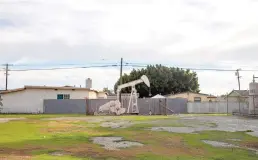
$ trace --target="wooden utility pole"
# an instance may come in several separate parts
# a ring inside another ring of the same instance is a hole
[[[253,104],[254,110],[254,116],[256,114],[255,111],[256,106],[255,105],[255,101],[256,95],[252,95]],[[253,76],[253,83],[255,83],[255,79],[258,78],[258,76],[257,78],[254,74]]]
[[[256,78],[254,74],[253,76],[253,83],[255,83],[255,79],[258,78],[257,76]]]
[[[123,58],[121,58],[120,72],[120,85],[124,84],[123,83],[122,79],[123,65]],[[121,99],[122,101],[121,94],[121,90],[119,94],[119,100],[121,104],[122,102]]]
[[[227,116],[229,111],[228,110],[229,105],[228,107],[228,93],[226,94],[227,102]]]
[[[5,79],[6,77],[5,82],[5,90],[8,90],[8,80],[9,72],[8,74],[9,70],[9,64],[8,63],[4,66],[6,66],[5,73]]]
[[[237,69],[235,73],[235,76],[236,74],[238,81],[238,85],[240,91],[240,81],[241,75],[240,77],[239,71],[242,69]]]

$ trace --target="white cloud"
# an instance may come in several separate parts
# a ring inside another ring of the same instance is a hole
[[[54,62],[58,63],[69,62],[83,62],[87,63],[107,58],[112,61],[119,61],[120,57],[124,57],[126,61],[149,63],[156,63],[177,64],[181,66],[215,68],[230,68],[235,69],[240,68],[257,69],[258,41],[258,2],[250,0],[172,0],[76,0],[47,0],[1,0],[0,5],[0,63],[12,62],[19,63]],[[87,69],[87,76],[84,76],[84,71],[78,70],[74,71],[73,75],[67,74],[71,72],[56,71],[40,72],[42,76],[34,77],[35,72],[26,72],[12,73],[10,86],[15,87],[25,84],[55,84],[74,83],[79,84],[87,77],[95,77],[96,87],[112,86],[118,75],[114,75],[112,71],[100,69]],[[236,87],[234,73],[228,72],[198,72],[201,88],[204,92],[221,93]],[[243,72],[244,76],[242,82],[247,86],[251,78],[253,73],[249,72]],[[103,78],[99,75],[104,75],[108,82],[102,82]],[[3,74],[0,79],[3,83]],[[43,77],[53,77],[48,79]]]

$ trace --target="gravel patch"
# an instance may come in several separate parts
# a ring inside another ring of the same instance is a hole
[[[191,116],[186,117],[182,117],[179,121],[180,123],[188,127],[163,127],[165,126],[158,127],[154,127],[150,130],[157,131],[165,131],[179,133],[190,133],[202,131],[224,131],[228,132],[247,131],[254,131],[252,132],[246,132],[247,134],[258,137],[258,120],[256,119],[247,119],[231,116]]]
[[[243,141],[240,139],[229,139],[227,140],[234,141]]]
[[[103,127],[118,128],[126,128],[132,125],[134,123],[132,123],[128,121],[123,121],[119,122],[104,122],[100,125]]]
[[[120,137],[94,137],[93,139],[92,137],[93,143],[98,144],[104,146],[105,149],[108,150],[119,150],[121,148],[126,148],[136,146],[141,147],[139,146],[143,146],[143,144],[137,142],[125,141],[121,140],[124,138]]]
[[[194,128],[186,127],[152,127],[151,130],[154,131],[164,131],[178,133],[192,133],[196,131]]]
[[[258,150],[256,149],[250,148],[246,148],[249,150],[255,152],[256,155],[258,155]]]
[[[247,134],[258,137],[258,120],[256,119],[247,119],[234,116],[191,116],[187,117],[181,117],[181,120],[180,118],[181,123],[186,125],[195,129],[195,131],[200,131],[213,130],[230,132],[245,131],[246,131],[250,130],[254,132],[246,132]],[[211,125],[202,125],[204,124],[213,124]]]
[[[14,120],[25,120],[27,118],[0,118],[0,123],[4,123]]]
[[[193,120],[197,122],[200,122],[213,123],[217,124],[216,130],[226,131],[231,132],[240,131],[244,131],[249,130],[258,131],[258,120],[252,119],[247,119],[231,116],[198,116],[194,117],[186,117],[181,119],[189,120]]]
[[[65,152],[60,151],[57,151],[49,153],[49,155],[56,156],[61,156],[65,155]]]
[[[206,140],[202,140],[203,142],[210,145],[214,147],[229,148],[237,148],[244,149],[254,152],[258,155],[258,150],[253,148],[250,148],[242,147],[231,144],[223,142],[214,141]]]
[[[203,142],[210,145],[214,147],[218,147],[229,148],[238,148],[238,146],[231,144],[223,142],[214,141],[206,140],[202,140],[202,142]]]
[[[254,131],[256,132],[247,132],[248,135],[249,133],[249,135],[258,137],[258,131]]]

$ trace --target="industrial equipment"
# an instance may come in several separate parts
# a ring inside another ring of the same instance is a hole
[[[121,90],[125,88],[130,87],[132,88],[131,91],[129,102],[127,110],[128,115],[129,114],[138,114],[139,112],[137,101],[138,96],[137,95],[137,91],[135,87],[137,85],[141,83],[145,83],[148,87],[150,87],[150,83],[148,78],[146,75],[142,75],[140,79],[123,84],[118,86],[117,91],[117,100],[115,101],[111,101],[99,107],[99,112],[108,112],[109,114],[113,113],[112,114],[120,115],[125,113],[126,109],[124,107],[123,109],[121,103],[119,100],[119,96],[121,92]]]
[[[127,111],[128,115],[130,113],[136,114],[140,113],[139,112],[137,101],[137,91],[135,87],[137,85],[141,83],[145,83],[148,87],[150,87],[150,83],[148,77],[146,75],[142,75],[140,79],[126,83],[118,86],[117,91],[117,99],[119,99],[119,97],[120,93],[123,88],[131,87],[132,89],[131,88],[131,93],[128,106]]]

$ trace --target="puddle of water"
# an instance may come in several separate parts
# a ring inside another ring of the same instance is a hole
[[[98,144],[104,146],[105,149],[110,150],[119,150],[121,148],[126,148],[136,146],[141,147],[139,146],[143,146],[143,144],[137,142],[125,141],[121,140],[124,138],[120,137],[94,137],[93,139],[92,137],[93,143]]]

